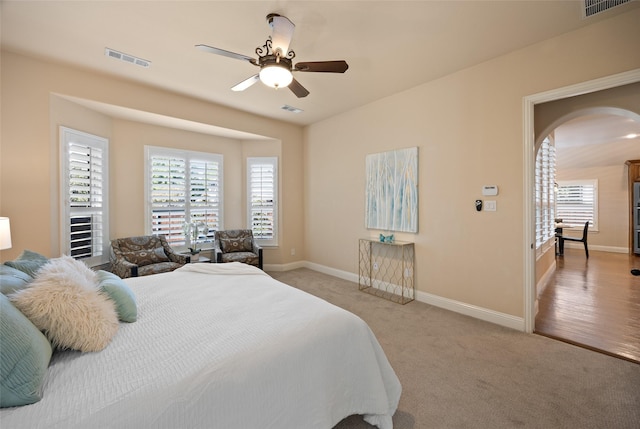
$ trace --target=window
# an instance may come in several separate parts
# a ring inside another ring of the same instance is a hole
[[[596,179],[584,180],[558,181],[557,208],[557,217],[563,219],[563,223],[583,226],[587,221],[591,222],[588,229],[598,231],[598,212],[597,207],[598,187],[598,183]]]
[[[552,138],[547,137],[543,142],[536,156],[535,177],[536,219],[536,249],[541,249],[543,245],[555,235],[555,184],[556,168],[555,147]]]
[[[61,209],[61,252],[77,259],[83,259],[88,265],[97,265],[108,261],[109,232],[108,227],[108,140],[103,138],[64,127],[60,127],[61,165],[61,194],[62,198]]]
[[[277,174],[277,157],[255,157],[253,158],[247,158],[247,168],[248,226],[252,231],[254,236],[261,245],[270,246],[277,246],[277,189],[278,185]]]
[[[204,237],[200,237],[197,242],[212,241],[214,232],[222,228],[222,197],[223,155],[145,146],[146,160],[145,166],[147,229],[150,234],[164,234],[171,245],[190,247],[194,244],[184,230],[185,223],[204,223],[208,229]]]

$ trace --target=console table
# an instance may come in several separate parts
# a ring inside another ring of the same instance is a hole
[[[359,290],[402,304],[415,300],[414,263],[414,242],[381,242],[374,239],[359,239]]]

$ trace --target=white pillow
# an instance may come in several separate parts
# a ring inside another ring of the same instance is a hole
[[[71,349],[86,352],[100,351],[106,347],[118,330],[118,318],[113,301],[99,291],[95,273],[83,263],[68,256],[64,256],[60,258],[52,259],[40,269],[37,276],[27,288],[10,295],[11,302],[39,329],[43,331],[53,346],[62,349]]]

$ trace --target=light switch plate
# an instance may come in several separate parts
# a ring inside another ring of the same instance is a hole
[[[485,200],[484,205],[484,211],[497,211],[497,204],[495,200]]]

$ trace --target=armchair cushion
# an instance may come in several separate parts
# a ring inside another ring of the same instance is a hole
[[[241,237],[237,238],[220,238],[221,249],[224,253],[243,252],[252,252],[253,248],[252,241],[252,237]]]
[[[259,256],[254,253],[250,252],[232,252],[228,253],[222,253],[222,262],[240,262],[245,263],[250,265],[259,266]]]
[[[144,249],[135,251],[127,252],[123,252],[123,257],[128,261],[139,266],[143,266],[157,263],[166,262],[170,262],[169,257],[165,253],[164,247],[157,247],[152,249]]]

